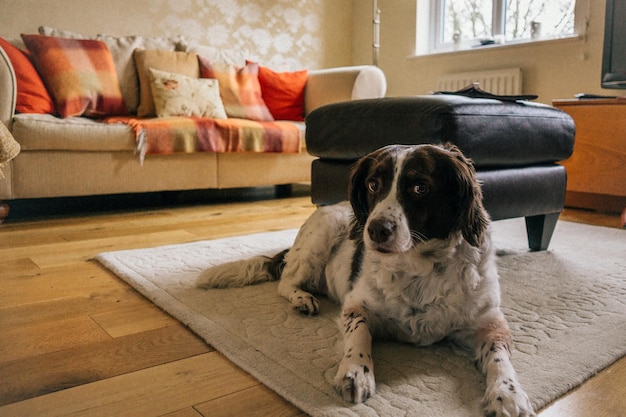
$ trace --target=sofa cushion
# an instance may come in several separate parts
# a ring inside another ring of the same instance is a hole
[[[194,78],[188,77],[178,74],[157,70],[150,68],[151,80],[151,89],[157,117],[190,116],[223,119],[227,118],[220,95],[218,82],[214,79]]]
[[[226,112],[229,117],[247,119],[259,121],[273,121],[274,119],[262,98],[261,89],[258,78],[258,64],[254,63],[249,63],[242,67],[237,67],[233,65],[220,63],[212,63],[200,56],[199,58],[201,75],[204,78],[214,78],[219,81],[220,91]]]
[[[259,71],[258,76],[262,94],[262,97],[275,120],[286,120],[303,121],[305,113],[304,107],[305,89],[308,77],[308,71],[304,70],[292,72],[276,72],[264,66],[259,66]]]
[[[100,117],[108,115],[119,115],[126,114],[127,110],[122,97],[115,67],[109,50],[105,43],[94,40],[71,39],[51,37],[40,35],[29,35],[23,34],[22,39],[31,53],[34,64],[37,69],[55,102],[56,111],[63,117],[84,115],[91,117]]]
[[[92,119],[81,117],[71,117],[63,119],[51,115],[35,114],[16,114],[13,120],[12,127],[12,134],[20,144],[22,152],[35,151],[82,151],[97,152],[118,151],[133,152],[137,146],[134,132],[130,127],[124,124],[106,124]]]
[[[332,104],[318,108],[307,116],[306,142],[308,151],[315,156],[328,159],[355,160],[380,147],[391,144],[454,143],[472,159],[478,168],[522,166],[531,164],[550,163],[566,159],[573,151],[575,125],[571,117],[564,112],[550,106],[527,102],[505,102],[489,99],[478,99],[452,95],[420,96],[370,99]]]
[[[138,73],[140,88],[140,102],[137,111],[138,117],[153,117],[156,115],[150,82],[150,76],[149,72],[150,68],[179,74],[198,79],[199,73],[198,59],[195,53],[164,50],[156,49],[150,50],[134,50],[134,58]]]
[[[73,117],[62,119],[52,115],[34,114],[16,114],[12,124],[12,133],[20,144],[22,152],[35,151],[69,151],[102,152],[119,151],[132,153],[138,150],[138,144],[135,132],[129,123],[107,123],[83,117]],[[221,119],[226,127],[231,125],[235,136],[244,133],[237,125],[249,125],[255,122],[233,119]],[[282,124],[289,124],[295,126],[298,130],[300,137],[304,137],[305,127],[304,122],[278,122]],[[306,153],[304,140],[300,140],[300,152]],[[155,122],[162,119],[154,119]]]
[[[20,113],[36,113],[41,114],[54,113],[54,103],[38,73],[26,53],[22,51],[4,39],[0,37],[0,45],[6,53],[14,69],[17,87],[16,111]]]

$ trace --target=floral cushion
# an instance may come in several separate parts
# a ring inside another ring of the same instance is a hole
[[[220,97],[218,81],[214,79],[199,79],[173,73],[161,71],[151,68],[150,72],[151,78],[151,89],[157,117],[188,116],[222,119],[227,118],[222,101]]]
[[[140,100],[137,112],[138,117],[153,117],[156,115],[150,82],[150,68],[179,74],[198,79],[199,69],[197,54],[192,53],[155,49],[153,50],[134,50],[134,58],[138,74],[140,86]]]

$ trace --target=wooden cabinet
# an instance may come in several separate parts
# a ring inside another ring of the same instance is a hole
[[[555,100],[553,105],[571,115],[576,125],[576,135],[573,155],[562,163],[566,168],[568,176],[566,206],[588,208],[607,211],[620,212],[626,207],[626,98],[615,99]]]

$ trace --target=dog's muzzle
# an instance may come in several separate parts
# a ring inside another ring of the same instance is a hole
[[[374,245],[374,249],[382,253],[386,253],[397,252],[394,249],[394,243],[396,236],[397,224],[393,221],[386,219],[377,219],[370,222],[367,228],[367,232],[370,239]]]

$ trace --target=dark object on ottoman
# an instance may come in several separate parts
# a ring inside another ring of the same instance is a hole
[[[451,95],[432,95],[408,97],[371,99],[331,104],[317,109],[307,116],[306,149],[318,159],[313,162],[311,190],[313,202],[322,205],[336,203],[347,199],[348,180],[352,166],[361,157],[372,151],[389,144],[440,144],[446,142],[455,144],[469,157],[473,159],[483,189],[484,205],[493,220],[520,217],[526,218],[529,247],[533,250],[543,250],[547,248],[559,215],[564,206],[566,183],[565,168],[555,163],[569,157],[573,152],[575,125],[571,117],[561,110],[545,105],[526,102],[508,102]]]

